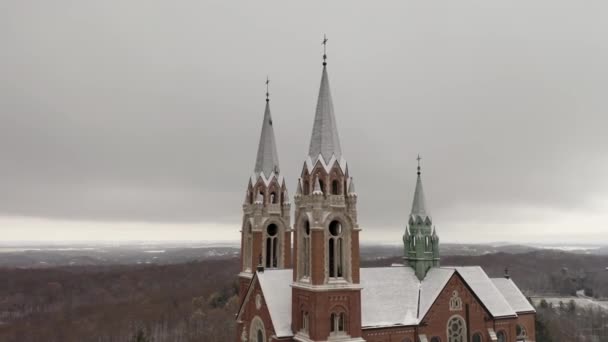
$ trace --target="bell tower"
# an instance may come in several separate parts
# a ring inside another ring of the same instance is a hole
[[[426,208],[425,198],[421,178],[420,156],[418,156],[417,179],[412,207],[405,233],[403,237],[404,247],[404,260],[414,269],[418,279],[423,280],[430,268],[435,267],[439,267],[439,238],[433,225],[431,217]]]
[[[359,226],[357,222],[357,195],[346,161],[342,155],[327,72],[326,53],[324,59],[319,93],[309,150],[297,187],[295,198],[294,247],[294,256],[292,294],[292,328],[298,341],[325,341],[335,339],[342,341],[362,341],[361,320],[361,290],[359,278]],[[327,42],[326,37],[323,42],[324,48]]]
[[[248,182],[243,208],[243,216],[241,234],[241,271],[239,275],[239,296],[241,303],[254,273],[258,267],[273,269],[282,268],[289,268],[291,264],[291,246],[290,207],[289,198],[285,182],[280,173],[278,157],[269,103],[268,80],[267,80],[266,103],[256,161],[254,170]]]

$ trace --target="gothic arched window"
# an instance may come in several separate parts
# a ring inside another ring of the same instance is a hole
[[[335,195],[339,195],[340,193],[339,185],[339,181],[337,180],[333,180],[332,183],[332,194]]]
[[[344,312],[339,312],[341,313],[332,313],[330,316],[330,328],[331,333],[336,334],[346,331],[345,327],[346,323],[346,316]]]
[[[516,335],[518,340],[522,340],[526,338],[527,337],[527,333],[525,328],[522,325],[518,324],[517,323],[516,330]]]
[[[480,333],[475,333],[472,337],[472,342],[482,342],[482,337]]]
[[[505,342],[507,341],[506,337],[506,333],[503,331],[499,331],[497,334],[497,341],[500,342]]]
[[[247,223],[247,224],[245,232],[245,243],[244,254],[243,259],[245,264],[244,267],[246,269],[251,269],[252,259],[252,227],[250,223]]]
[[[266,246],[266,268],[276,268],[278,265],[278,228],[276,224],[271,224],[267,226],[266,233],[267,233]]]
[[[264,339],[263,334],[261,330],[258,330],[257,333],[257,342],[265,342]]]
[[[303,189],[304,195],[309,195],[310,191],[310,184],[308,180],[305,180],[303,183]]]
[[[343,229],[342,224],[338,221],[335,220],[330,223],[329,228],[330,234],[328,244],[328,262],[329,278],[339,278],[344,276],[343,272],[344,266],[344,257],[343,236],[342,238]]]
[[[275,204],[277,203],[278,199],[278,198],[275,193],[276,192],[272,192],[270,195],[270,203]]]
[[[309,329],[309,315],[307,311],[302,311],[302,331],[308,333]]]
[[[448,322],[447,328],[448,342],[466,342],[466,327],[464,319],[460,315],[455,315],[450,318]]]
[[[310,224],[308,220],[306,220],[303,225],[302,234],[303,238],[302,255],[302,265],[303,269],[302,276],[305,277],[310,277],[310,247],[311,249],[310,240]]]

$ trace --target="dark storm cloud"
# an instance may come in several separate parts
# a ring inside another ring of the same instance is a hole
[[[608,199],[608,147],[605,91],[608,78],[608,48],[605,41],[608,24],[601,15],[608,9],[605,3],[513,2],[499,5],[481,1],[436,4],[341,2],[288,5],[283,2],[203,2],[69,1],[8,2],[1,7],[0,102],[0,215],[104,221],[125,220],[160,222],[220,222],[238,225],[247,177],[253,169],[263,111],[266,73],[271,77],[271,103],[281,166],[292,193],[308,147],[321,70],[321,36],[328,33],[329,76],[343,149],[358,187],[362,226],[377,228],[401,225],[409,210],[415,177],[415,155],[423,155],[423,174],[430,210],[443,225],[479,217],[495,222],[527,222],[517,209],[560,211],[585,215],[598,211],[596,203]]]

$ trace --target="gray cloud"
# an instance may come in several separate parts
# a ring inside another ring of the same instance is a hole
[[[2,52],[0,56],[0,184],[0,215],[50,218],[64,220],[176,222],[216,222],[239,225],[245,184],[253,168],[263,111],[266,73],[271,77],[271,104],[282,170],[292,193],[308,147],[321,71],[321,35],[328,33],[329,75],[343,151],[357,182],[362,226],[381,231],[403,225],[410,207],[415,177],[415,155],[423,154],[423,177],[429,205],[439,227],[450,227],[482,218],[494,224],[541,224],[543,213],[555,211],[584,216],[599,212],[608,201],[608,147],[605,91],[608,74],[605,13],[607,4],[543,2],[498,4],[465,1],[443,4],[315,2],[297,5],[280,2],[164,2],[108,1],[102,2],[61,0],[50,2],[10,2],[0,12]]]

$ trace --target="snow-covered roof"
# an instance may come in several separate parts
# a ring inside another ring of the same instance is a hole
[[[411,267],[399,266],[397,267],[361,268],[360,275],[362,289],[361,293],[362,321],[362,326],[367,327],[373,326],[406,325],[415,325],[418,323],[417,312],[419,289],[419,283],[414,271]]]
[[[418,317],[422,320],[447,283],[454,273],[454,269],[436,268],[431,268],[427,273],[425,277],[421,282],[421,291]]]
[[[469,266],[465,267],[454,267],[477,296],[493,317],[516,316],[516,313],[494,284],[480,266]]]
[[[266,104],[264,116],[260,138],[256,160],[254,171],[255,176],[262,174],[268,179],[271,178],[271,173],[279,174],[279,164],[272,119],[268,100]]]
[[[491,280],[497,288],[514,311],[518,313],[529,312],[535,312],[534,308],[529,302],[517,286],[511,279],[501,278],[492,278]]]
[[[480,266],[431,268],[424,279],[420,282],[410,266],[397,266],[360,269],[362,328],[402,325],[418,325],[424,317],[454,274],[458,273],[493,317],[502,317],[517,316],[516,312],[528,312],[534,310],[512,281],[505,279],[490,279]],[[292,270],[288,269],[257,271],[256,276],[261,286],[275,331],[278,337],[292,336],[291,325],[291,299]]]
[[[309,152],[309,156],[312,160],[312,164],[315,165],[320,156],[325,160],[326,164],[330,164],[329,162],[333,157],[339,161],[342,155],[333,106],[326,65],[323,68],[316,111],[310,144]]]
[[[291,285],[293,273],[291,269],[282,269],[278,270],[266,270],[263,272],[257,272],[256,275],[263,293],[277,337],[292,336],[291,323],[291,305],[292,301],[291,296],[292,292]]]

